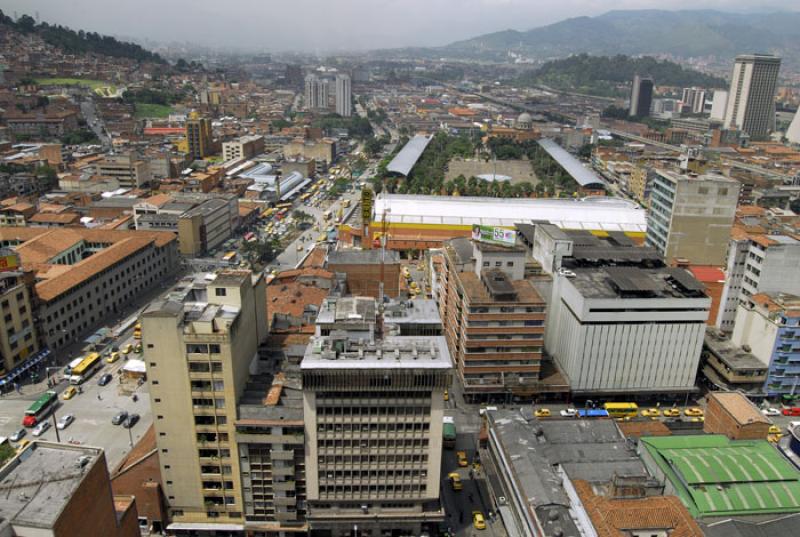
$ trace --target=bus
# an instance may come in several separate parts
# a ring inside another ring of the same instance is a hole
[[[222,257],[222,261],[229,262],[233,262],[237,254],[235,251],[231,251],[227,253]]]
[[[56,391],[47,391],[42,395],[25,411],[22,423],[23,427],[33,427],[45,419],[52,411],[58,403],[58,397]]]
[[[251,232],[249,232],[245,234],[243,238],[245,242],[253,242],[256,238],[256,237],[255,233]]]
[[[342,206],[344,208],[348,208],[350,205],[350,201],[349,199],[345,199],[344,201],[343,199]]]
[[[285,203],[280,203],[275,206],[278,209],[288,209],[292,208],[292,203],[290,202],[283,202]]]
[[[457,432],[455,423],[453,417],[443,416],[443,447],[446,449],[453,449],[455,446],[457,436]]]
[[[578,409],[578,416],[581,418],[609,418],[609,412],[603,409]]]
[[[277,210],[274,208],[268,208],[263,211],[262,210],[261,217],[264,218],[268,218],[272,216]]]
[[[100,353],[93,352],[86,355],[78,365],[72,369],[72,373],[70,377],[70,384],[81,384],[90,377],[95,371],[101,367],[103,364]]]
[[[639,411],[637,403],[627,402],[623,402],[621,403],[605,403],[603,408],[607,411],[609,416],[613,418],[636,417]]]
[[[65,367],[63,371],[64,379],[68,380],[72,373],[72,371],[76,366],[80,364],[83,359],[82,356],[74,359]]]

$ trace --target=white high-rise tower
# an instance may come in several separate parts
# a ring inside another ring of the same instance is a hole
[[[724,119],[724,127],[730,129],[738,129],[745,132],[754,140],[765,139],[775,127],[775,97],[777,80],[781,59],[771,55],[753,54],[751,55],[740,55],[736,57]]]
[[[351,80],[349,76],[345,74],[341,74],[336,76],[336,96],[336,113],[344,117],[350,117],[352,113]]]

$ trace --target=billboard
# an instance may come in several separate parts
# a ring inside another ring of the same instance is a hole
[[[477,224],[472,226],[472,239],[477,241],[505,246],[514,246],[515,244],[516,235],[515,231],[497,227],[478,225]]]
[[[0,252],[0,271],[11,271],[18,270],[20,266],[20,260],[18,254],[7,248],[3,248]]]
[[[372,217],[373,201],[374,195],[373,191],[369,188],[366,187],[362,189],[361,200],[361,209],[362,221],[365,226],[369,225],[371,221]]]

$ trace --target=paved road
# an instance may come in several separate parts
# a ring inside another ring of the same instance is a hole
[[[106,149],[111,146],[111,140],[106,131],[103,123],[97,114],[93,98],[88,97],[82,101],[80,105],[82,113],[88,125],[98,138]]]

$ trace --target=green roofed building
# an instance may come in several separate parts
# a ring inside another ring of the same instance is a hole
[[[640,439],[640,454],[648,470],[665,485],[664,494],[674,494],[680,498],[694,517],[728,517],[740,515],[764,515],[800,512],[800,472],[765,440],[730,440],[724,435],[645,437]]]

